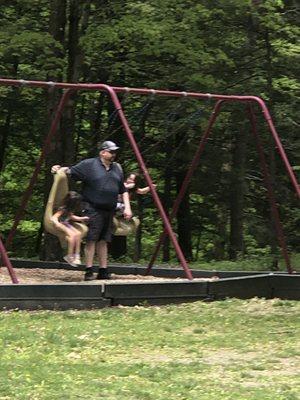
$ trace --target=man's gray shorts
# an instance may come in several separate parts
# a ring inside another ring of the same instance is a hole
[[[89,217],[88,226],[89,229],[86,238],[86,242],[93,241],[99,242],[97,241],[103,240],[107,242],[111,242],[112,233],[113,221],[114,210],[105,210],[93,207],[90,203],[84,203],[83,206],[84,210],[83,211],[83,215]]]

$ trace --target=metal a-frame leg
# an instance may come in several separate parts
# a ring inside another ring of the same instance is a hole
[[[19,283],[16,275],[5,249],[5,248],[0,235],[0,259],[1,261],[1,256],[4,264],[4,266],[6,266],[10,275],[11,279],[14,284],[18,284]]]
[[[272,185],[269,171],[264,153],[263,147],[258,133],[255,115],[253,109],[251,105],[248,106],[249,114],[249,118],[251,126],[252,133],[254,137],[257,149],[259,156],[261,167],[263,174],[263,178],[265,186],[267,190],[268,198],[270,203],[272,215],[274,220],[274,224],[277,235],[278,242],[280,246],[282,254],[286,264],[287,270],[290,274],[294,272],[291,266],[290,258],[288,252],[282,225],[280,220],[279,211],[276,203],[274,191]]]
[[[221,106],[223,102],[222,99],[216,103],[205,132],[200,142],[197,150],[194,156],[189,169],[185,177],[181,187],[178,195],[174,203],[172,210],[170,214],[170,221],[175,217],[178,211],[180,204],[182,200],[193,175],[193,174],[199,163],[200,157],[203,151],[208,138],[210,134],[212,128],[220,111]],[[156,246],[155,250],[149,263],[146,271],[146,275],[149,274],[152,267],[158,255],[160,248],[164,241],[167,234],[166,228],[162,233]]]

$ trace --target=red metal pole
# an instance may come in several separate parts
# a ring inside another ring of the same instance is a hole
[[[10,261],[6,252],[6,250],[2,241],[1,236],[0,237],[0,254],[2,257],[4,264],[8,269],[11,279],[14,284],[18,284],[19,283],[17,277]]]
[[[204,149],[206,143],[211,131],[212,127],[215,122],[220,110],[223,100],[219,100],[215,105],[213,110],[207,127],[201,139],[200,143],[191,163],[189,170],[188,170],[181,187],[170,214],[169,220],[171,221],[176,215],[178,211],[181,202],[186,192],[188,186],[196,168],[197,168],[202,153]],[[162,233],[156,246],[155,250],[149,263],[145,274],[148,275],[158,255],[160,248],[164,241],[167,234],[166,228]]]
[[[298,183],[295,175],[287,157],[285,151],[283,147],[272,120],[271,116],[267,107],[264,101],[261,99],[257,97],[256,100],[259,104],[263,111],[264,115],[264,117],[267,123],[276,145],[277,150],[279,153],[284,164],[290,179],[295,189],[295,191],[299,198],[300,198],[300,187]]]
[[[275,197],[267,164],[262,145],[257,130],[256,120],[254,112],[250,103],[248,107],[249,111],[249,117],[251,125],[253,135],[255,139],[264,178],[264,182],[266,187],[271,208],[273,216],[275,227],[277,234],[277,238],[280,245],[283,257],[284,257],[288,273],[292,273],[294,272],[291,266],[289,255],[287,249],[286,243],[280,218],[278,208],[276,202]]]
[[[151,178],[145,164],[131,130],[127,122],[127,120],[123,112],[122,107],[117,95],[112,88],[108,87],[107,86],[107,90],[110,95],[115,107],[118,111],[119,117],[122,123],[127,136],[144,176],[149,187],[155,203],[158,209],[166,230],[170,237],[178,257],[188,279],[192,280],[193,278],[192,274],[189,268],[185,258],[179,245],[170,223],[162,205],[159,197],[156,191]]]
[[[48,153],[51,140],[54,137],[57,130],[57,127],[61,117],[63,109],[71,93],[71,90],[67,90],[62,96],[54,119],[52,122],[51,127],[48,134],[46,138],[39,158],[36,163],[35,169],[31,177],[30,182],[24,194],[18,211],[15,217],[14,223],[10,231],[6,241],[5,246],[7,248],[9,247],[12,241],[19,223],[22,218],[25,208],[32,194],[33,188],[35,184],[43,162],[46,155]]]

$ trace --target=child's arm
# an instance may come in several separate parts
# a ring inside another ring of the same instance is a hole
[[[137,194],[141,194],[142,195],[146,194],[150,192],[150,188],[149,186],[145,186],[147,187],[140,188],[139,187],[136,191]],[[156,188],[157,185],[156,184],[152,185]]]
[[[128,189],[132,189],[137,185],[134,183],[129,183],[125,181],[124,184],[125,188]]]
[[[71,213],[70,215],[70,219],[73,221],[78,222],[87,222],[89,219],[89,217],[85,216],[78,216]]]

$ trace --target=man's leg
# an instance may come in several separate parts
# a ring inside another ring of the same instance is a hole
[[[94,257],[95,253],[96,243],[95,241],[88,241],[85,246],[85,256],[86,270],[84,278],[86,280],[92,280],[93,278],[93,274],[92,269]]]
[[[99,240],[101,241],[97,242],[97,252],[99,264],[99,268],[107,268],[107,261],[108,253],[107,246],[107,242],[103,240]]]
[[[108,249],[107,242],[103,240],[100,240],[97,244],[97,252],[99,264],[99,272],[97,278],[98,279],[109,279],[110,277],[107,270]]]

